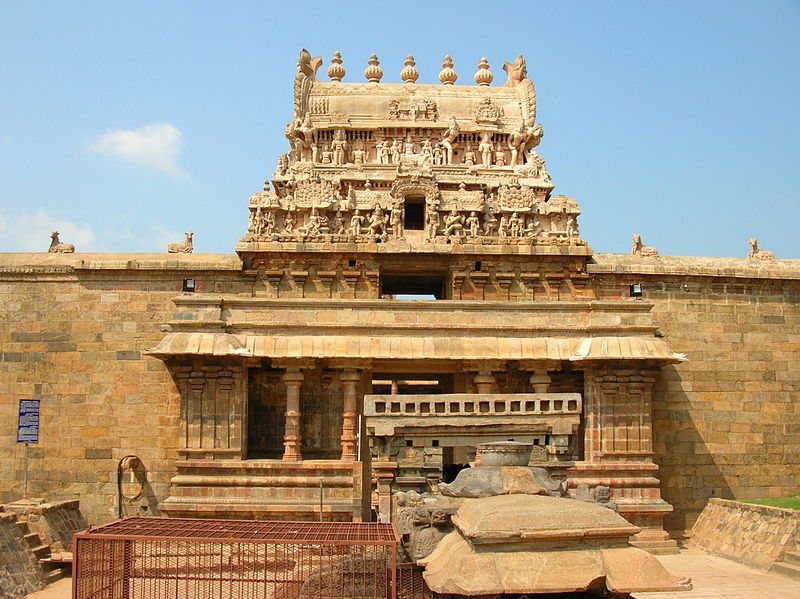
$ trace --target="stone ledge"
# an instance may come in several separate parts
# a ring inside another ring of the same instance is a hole
[[[589,274],[629,274],[673,276],[721,277],[767,279],[800,279],[800,259],[791,259],[768,261],[762,261],[746,258],[691,257],[677,256],[660,256],[656,258],[645,258],[628,254],[613,254],[595,253],[587,267]]]

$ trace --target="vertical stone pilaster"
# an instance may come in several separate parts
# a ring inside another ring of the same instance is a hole
[[[300,390],[304,377],[303,369],[312,369],[314,360],[292,359],[283,359],[281,360],[273,360],[273,366],[284,369],[283,379],[286,386],[286,409],[284,439],[284,448],[283,461],[302,461],[301,448],[302,439],[301,430]]]
[[[341,460],[348,462],[356,461],[359,457],[357,453],[359,397],[359,390],[362,379],[362,372],[371,368],[371,362],[367,360],[336,360],[331,364],[340,370],[340,379],[344,387],[343,394],[342,432],[341,439]]]

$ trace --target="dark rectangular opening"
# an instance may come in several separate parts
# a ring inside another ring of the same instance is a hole
[[[383,274],[381,280],[381,291],[382,297],[389,299],[445,299],[445,277],[441,275],[392,274]]]
[[[407,230],[424,230],[425,212],[425,205],[424,198],[409,198],[405,200],[405,217],[404,228]]]

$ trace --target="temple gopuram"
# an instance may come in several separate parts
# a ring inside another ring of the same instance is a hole
[[[422,84],[412,55],[398,66],[400,82],[386,82],[375,54],[361,77],[348,76],[337,51],[322,81],[322,60],[303,50],[298,59],[291,119],[285,127],[287,147],[270,179],[242,207],[243,234],[232,254],[192,254],[192,233],[164,254],[85,254],[61,243],[55,232],[50,253],[0,255],[0,292],[7,331],[0,332],[0,402],[9,425],[0,438],[0,480],[3,502],[21,498],[22,453],[11,431],[20,397],[41,400],[42,437],[25,459],[27,495],[78,497],[91,524],[128,514],[276,520],[394,521],[397,492],[431,493],[475,463],[478,444],[513,441],[533,445],[530,466],[544,468],[573,496],[579,486],[608,488],[621,516],[640,529],[634,542],[653,553],[674,551],[673,536],[684,537],[710,497],[737,498],[796,493],[800,424],[795,395],[800,364],[800,260],[779,260],[753,243],[747,258],[689,258],[660,256],[636,235],[631,255],[595,253],[580,234],[578,201],[557,193],[544,157],[543,127],[537,120],[536,92],[523,57],[505,63],[499,82],[484,58],[465,85],[447,56],[436,84]]]
[[[321,61],[303,51],[294,83],[294,115],[285,132],[292,150],[281,157],[271,181],[250,198],[248,229],[236,248],[252,294],[196,294],[175,300],[179,318],[150,354],[164,360],[181,392],[182,412],[178,473],[160,510],[174,516],[239,514],[258,518],[312,515],[319,503],[319,482],[331,518],[391,520],[391,493],[400,490],[430,491],[473,461],[478,443],[512,440],[536,445],[536,461],[579,483],[611,485],[624,517],[641,528],[640,543],[665,544],[662,517],[673,508],[660,497],[652,440],[652,387],[660,367],[685,359],[656,336],[649,306],[640,302],[599,300],[588,282],[587,263],[593,252],[579,235],[577,201],[557,194],[543,159],[536,151],[544,130],[536,121],[536,94],[522,57],[504,65],[508,81],[497,87],[484,59],[475,75],[476,85],[459,85],[447,58],[438,85],[416,83],[418,72],[410,55],[398,83],[381,83],[382,70],[374,56],[365,72],[366,82],[346,83],[339,56],[334,56],[327,82],[316,78]],[[231,431],[221,446],[207,433],[222,425]],[[241,498],[231,491],[253,489]]]

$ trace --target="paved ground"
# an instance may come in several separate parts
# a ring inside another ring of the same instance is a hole
[[[690,548],[682,550],[679,555],[658,556],[668,570],[678,576],[687,576],[692,578],[694,591],[681,593],[638,593],[633,595],[638,599],[800,599],[800,581],[777,574],[770,574],[721,558],[713,556],[699,550]],[[71,599],[71,578],[61,580],[38,592],[28,595],[27,599]]]
[[[691,578],[695,590],[689,592],[673,593],[637,593],[633,596],[638,599],[800,599],[800,581],[778,574],[766,573],[738,563],[708,554],[695,548],[689,548],[676,555],[658,556],[663,565],[674,575]]]

